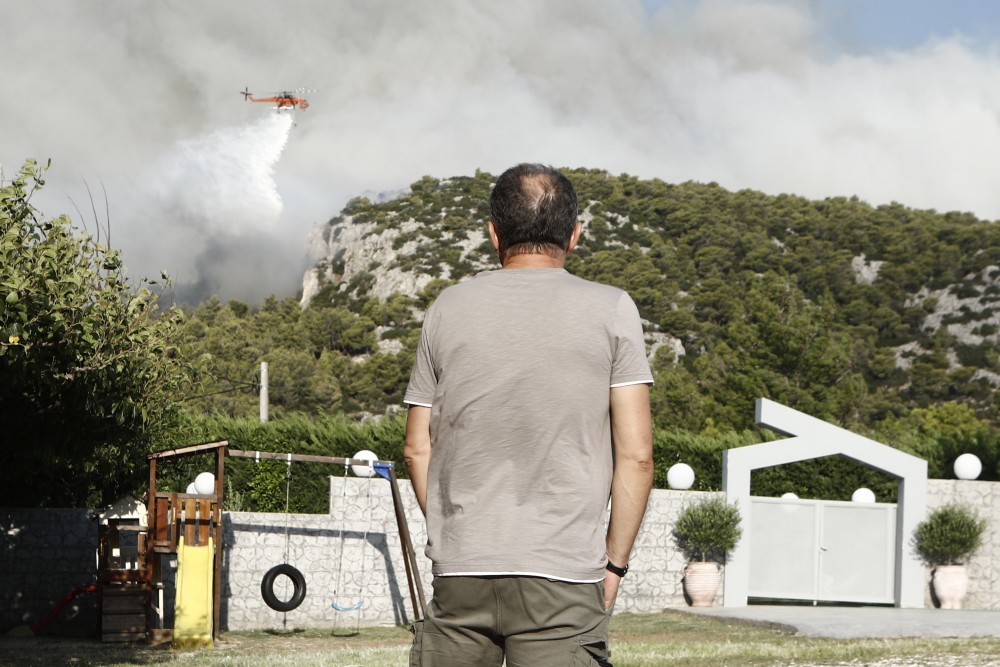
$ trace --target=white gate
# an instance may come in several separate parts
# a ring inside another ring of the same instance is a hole
[[[751,515],[750,572],[748,592],[749,597],[797,600],[869,603],[894,603],[896,524],[896,505],[879,503],[863,504],[842,501],[798,500],[751,497]]]

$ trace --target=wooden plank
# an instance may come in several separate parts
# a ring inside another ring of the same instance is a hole
[[[154,541],[157,543],[169,543],[169,512],[170,502],[168,497],[157,496],[155,499],[155,514]]]
[[[147,460],[162,459],[183,456],[228,446],[228,441],[217,441],[208,443],[201,444],[167,450],[152,453],[147,456]]]
[[[102,634],[118,632],[134,632],[145,633],[145,613],[137,614],[133,613],[131,614],[104,614],[102,618]]]
[[[146,596],[144,595],[109,597],[104,598],[103,611],[104,615],[127,614],[140,615],[145,619],[146,603]]]
[[[178,502],[178,493],[171,493],[169,497],[168,532],[169,545],[172,551],[177,551],[181,513],[181,509]]]
[[[216,451],[216,502],[213,508],[214,550],[213,603],[213,619],[212,632],[213,638],[218,638],[220,630],[221,608],[221,590],[223,555],[224,547],[222,533],[222,510],[225,498],[225,460],[228,448],[224,447]]]
[[[187,499],[183,501],[184,509],[184,516],[182,517],[183,529],[183,533],[185,544],[190,545],[195,544],[196,534],[196,501],[192,499]]]
[[[125,583],[132,582],[137,584],[141,584],[147,579],[145,571],[137,569],[102,569],[99,573],[99,577],[103,583],[117,583],[121,582]]]
[[[207,545],[208,543],[212,521],[212,513],[211,509],[212,503],[209,499],[198,500],[198,539],[197,543],[200,545]]]
[[[143,532],[138,535],[137,544],[137,563],[141,571],[144,572],[145,578],[148,579],[150,575],[149,569],[148,552],[146,544],[148,533]]]

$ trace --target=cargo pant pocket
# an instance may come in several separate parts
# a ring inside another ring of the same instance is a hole
[[[415,621],[410,627],[410,631],[414,636],[409,656],[408,667],[420,667],[423,633],[424,620]]]
[[[572,658],[568,667],[613,667],[609,659],[610,652],[606,641],[598,638],[587,638],[585,637],[580,639],[578,644],[574,650]]]

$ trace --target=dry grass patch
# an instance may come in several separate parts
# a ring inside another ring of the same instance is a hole
[[[1000,638],[950,639],[928,638],[837,640],[793,636],[789,629],[770,625],[706,617],[670,610],[659,613],[642,615],[624,614],[614,617],[610,628],[614,667],[814,667],[819,666],[862,667],[982,667],[1000,665]],[[85,667],[118,667],[136,665],[157,665],[203,667],[385,667],[406,665],[411,634],[403,627],[338,630],[305,630],[226,633],[211,650],[174,652],[168,645],[116,644],[47,638],[23,639],[0,638],[0,666],[67,665]]]

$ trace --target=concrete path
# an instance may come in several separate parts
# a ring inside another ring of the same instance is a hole
[[[901,609],[885,607],[786,606],[751,605],[740,608],[712,607],[708,608],[676,608],[682,611],[708,616],[777,624],[794,628],[797,635],[817,637],[844,638],[889,637],[966,637],[985,636],[1000,637],[1000,610]]]

